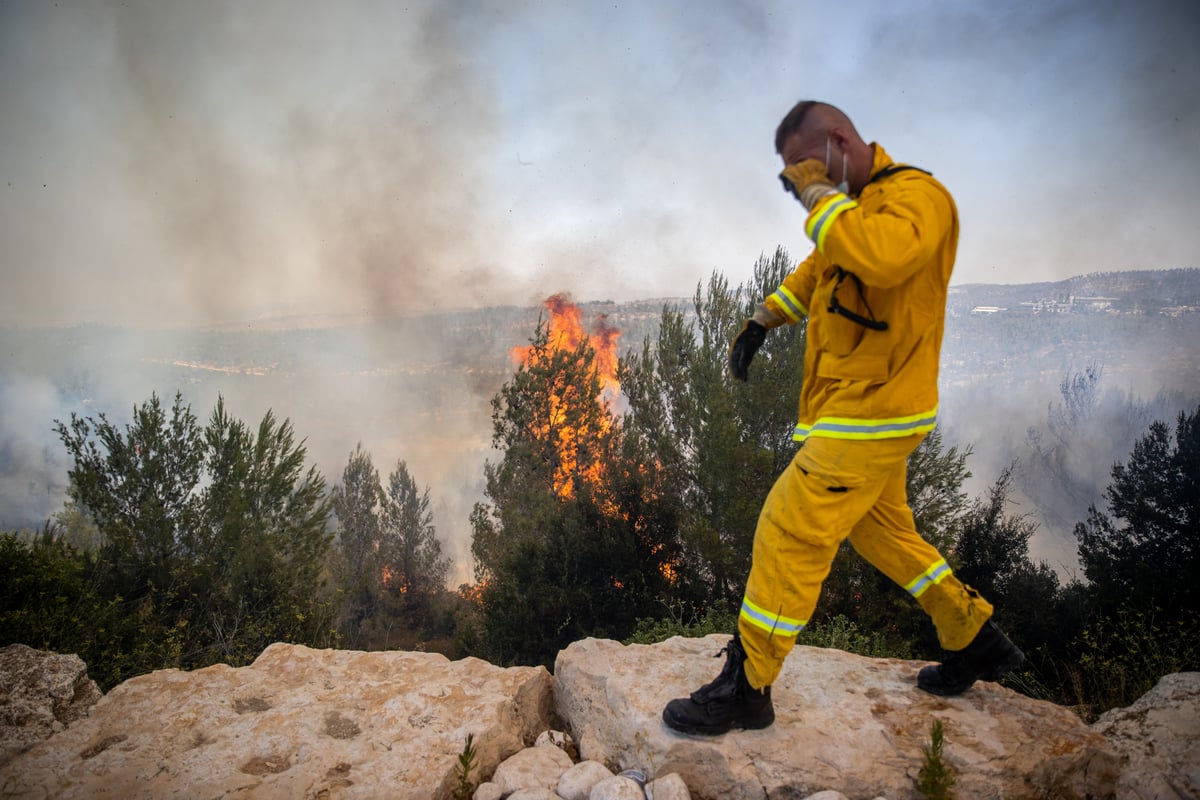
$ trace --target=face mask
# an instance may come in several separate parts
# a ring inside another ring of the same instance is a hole
[[[836,186],[836,190],[844,194],[848,194],[849,190],[847,178],[847,155],[843,150],[842,157],[842,168],[841,172],[842,178],[841,182]],[[827,172],[830,172],[831,139],[828,133],[827,135],[825,165]]]

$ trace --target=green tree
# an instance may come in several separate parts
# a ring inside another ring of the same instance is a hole
[[[953,551],[959,577],[989,598],[998,599],[1007,598],[1011,592],[1010,583],[1018,572],[1028,561],[1028,543],[1038,525],[1026,517],[1007,515],[1005,510],[1011,490],[1013,466],[1004,469],[990,489],[986,500],[977,500],[971,512],[964,521]]]
[[[435,632],[434,601],[446,592],[445,584],[451,561],[442,555],[442,550],[433,521],[429,488],[420,491],[405,462],[400,460],[390,475],[382,506],[380,551],[385,577],[384,592],[397,602],[409,628],[421,628],[430,633]]]
[[[913,513],[915,526],[922,536],[941,551],[946,552],[954,546],[969,505],[968,497],[963,488],[964,484],[972,475],[966,464],[973,451],[972,447],[946,446],[940,429],[933,429],[921,442],[909,457],[907,465],[906,490],[909,506]]]
[[[227,413],[222,399],[203,430],[178,393],[169,414],[155,395],[135,410],[124,432],[101,415],[96,419],[72,415],[69,425],[56,421],[56,430],[72,458],[69,516],[84,514],[92,519],[100,544],[93,559],[84,563],[89,582],[102,603],[115,603],[122,613],[103,627],[93,628],[104,663],[92,665],[112,682],[158,667],[202,667],[220,660],[239,665],[256,656],[267,643],[281,640],[328,645],[329,612],[321,597],[320,575],[329,545],[324,481],[314,469],[304,470],[305,449],[296,443],[290,422],[278,423],[268,411],[255,433]]]
[[[347,594],[344,625],[352,643],[356,642],[363,622],[374,614],[381,594],[382,580],[380,507],[384,497],[379,475],[370,455],[359,443],[351,454],[343,471],[341,483],[332,489],[332,507],[337,520],[337,539],[340,556],[340,582]]]
[[[1093,601],[1102,613],[1111,613],[1118,609],[1159,610],[1167,620],[1179,620],[1186,610],[1196,610],[1200,595],[1200,549],[1195,545],[1200,536],[1200,407],[1190,414],[1180,412],[1173,434],[1166,422],[1154,421],[1145,435],[1135,444],[1128,461],[1112,466],[1112,481],[1106,493],[1110,515],[1092,506],[1086,521],[1075,526],[1080,558]]]
[[[429,488],[419,491],[416,482],[409,472],[406,461],[400,460],[390,475],[382,509],[382,550],[385,565],[390,573],[389,584],[403,594],[412,595],[430,594],[443,589],[450,564],[449,559],[442,556],[441,545],[434,527]]]
[[[204,463],[203,431],[180,393],[176,394],[169,416],[156,394],[133,411],[133,421],[121,430],[102,414],[95,419],[72,414],[69,425],[56,420],[55,429],[74,462],[68,473],[70,498],[91,516],[102,536],[101,561],[107,568],[107,592],[132,598],[147,593],[172,591],[177,566],[183,554],[197,550],[193,539],[198,511],[197,496]]]
[[[201,494],[201,547],[191,554],[198,582],[190,603],[201,610],[199,621],[209,628],[204,637],[212,652],[199,660],[246,664],[275,640],[327,644],[332,612],[321,572],[332,539],[326,530],[330,511],[324,480],[314,467],[305,468],[306,449],[297,443],[290,421],[279,423],[268,409],[255,432],[230,414],[220,398],[205,431],[208,483]]]

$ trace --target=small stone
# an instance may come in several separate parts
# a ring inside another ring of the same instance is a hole
[[[520,750],[500,764],[492,777],[492,781],[500,786],[504,793],[512,793],[519,789],[534,788],[544,788],[552,790],[556,787],[560,778],[572,765],[570,758],[556,747],[534,747]]]
[[[552,730],[548,730],[541,733],[537,738],[534,746],[554,746],[564,751],[571,758],[573,762],[578,760],[579,756],[578,748],[570,734],[565,732]]]
[[[475,800],[501,800],[503,797],[503,791],[499,785],[489,781],[480,784],[476,789],[472,797]]]
[[[584,761],[574,765],[563,774],[557,785],[557,793],[564,800],[588,800],[592,788],[601,781],[614,776],[602,763],[594,761]]]
[[[507,800],[559,800],[558,796],[552,790],[543,788],[530,788],[526,789],[520,789],[508,796]]]
[[[628,777],[612,776],[601,781],[593,786],[587,800],[645,800],[646,795],[641,785]]]
[[[691,795],[682,777],[677,773],[670,773],[654,779],[648,786],[648,796],[653,800],[691,800]]]

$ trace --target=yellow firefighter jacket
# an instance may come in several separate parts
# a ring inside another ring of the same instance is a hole
[[[938,406],[937,379],[948,284],[955,257],[959,229],[956,206],[948,191],[927,173],[911,168],[880,176],[880,172],[895,165],[882,147],[875,143],[872,179],[855,198],[839,192],[818,203],[806,220],[806,232],[816,246],[764,304],[791,325],[808,316],[803,385],[794,437],[798,442],[810,437],[857,439],[893,438],[928,432],[935,426]]]

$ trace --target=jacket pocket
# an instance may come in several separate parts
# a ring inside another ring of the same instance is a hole
[[[854,353],[847,355],[826,354],[819,361],[817,368],[818,376],[831,379],[879,382],[885,381],[889,378],[888,359],[885,355],[868,353]]]

